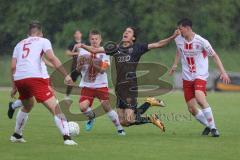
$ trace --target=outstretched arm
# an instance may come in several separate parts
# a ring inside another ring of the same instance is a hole
[[[217,53],[216,53],[214,54],[213,55],[213,59],[217,66],[219,71],[220,71],[220,78],[223,82],[227,84],[231,82],[231,81],[228,75],[225,70],[223,65]]]
[[[74,45],[78,48],[82,48],[92,53],[105,53],[105,51],[103,47],[98,48],[94,48],[94,47],[83,44],[76,44],[78,45]]]
[[[175,57],[174,62],[171,69],[170,68],[169,74],[170,76],[173,75],[174,72],[176,71],[177,67],[180,57],[180,54],[177,50]]]
[[[180,31],[178,29],[176,30],[175,31],[172,36],[169,37],[163,40],[161,40],[157,42],[149,44],[148,43],[148,47],[149,51],[151,49],[157,48],[160,48],[166,45],[173,40],[179,35],[180,35]]]

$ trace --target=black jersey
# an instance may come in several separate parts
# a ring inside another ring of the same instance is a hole
[[[130,80],[136,79],[136,71],[137,65],[142,55],[148,51],[148,44],[146,43],[140,44],[142,43],[134,43],[133,45],[126,48],[120,46],[118,47],[118,51],[112,56],[114,56],[116,69],[117,75],[117,84],[119,83],[123,83]]]
[[[77,64],[77,60],[78,56],[77,55],[73,55],[75,56],[72,56],[73,60],[72,65],[72,70],[76,68]],[[80,42],[72,41],[68,46],[67,50],[68,49],[70,51],[72,51],[75,45],[79,43]],[[72,52],[77,52],[77,49],[74,51]]]

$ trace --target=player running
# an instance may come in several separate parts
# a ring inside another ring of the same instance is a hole
[[[65,116],[61,111],[55,97],[54,97],[49,85],[49,82],[46,76],[47,71],[45,63],[42,59],[43,55],[45,55],[55,68],[59,70],[65,77],[65,84],[71,84],[73,83],[71,78],[66,72],[58,58],[54,54],[51,43],[48,39],[42,37],[42,32],[41,25],[38,21],[34,21],[29,24],[28,33],[29,37],[19,42],[14,49],[11,65],[12,71],[12,87],[11,96],[14,96],[18,90],[20,96],[19,99],[23,102],[23,107],[18,113],[16,118],[16,122],[14,134],[10,137],[10,141],[15,142],[26,142],[23,138],[23,130],[28,118],[29,113],[33,107],[34,103],[34,96],[37,102],[41,103],[53,114],[56,125],[59,129],[63,137],[65,145],[77,145],[77,143],[72,140],[69,134],[69,130],[68,123]]]
[[[77,49],[73,47],[77,44],[80,43],[81,43],[82,39],[82,34],[80,30],[78,29],[77,29],[74,34],[73,37],[74,35],[74,40],[70,43],[65,53],[67,56],[71,56],[72,58],[71,73],[71,77],[74,83],[75,82],[76,82],[78,77],[81,75],[78,71],[75,70],[77,65],[77,61],[78,55],[79,54]],[[73,87],[71,86],[67,86],[66,94],[65,99],[68,100],[70,99],[70,95]]]
[[[137,85],[136,68],[139,61],[142,55],[152,49],[159,48],[163,47],[171,41],[174,40],[177,35],[180,34],[178,30],[175,31],[173,35],[166,39],[158,41],[159,42],[149,44],[145,43],[135,43],[137,37],[137,33],[135,28],[131,27],[127,27],[124,32],[122,36],[122,41],[117,47],[114,52],[108,51],[107,47],[101,48],[95,48],[82,44],[81,47],[88,50],[93,53],[101,53],[105,52],[107,54],[111,55],[115,58],[115,62],[117,74],[117,79],[115,89],[117,97],[117,111],[119,116],[120,122],[123,126],[139,125],[148,123],[152,123],[158,127],[165,132],[165,127],[156,114],[149,116],[145,117],[141,116],[151,106],[157,105],[161,107],[162,102],[154,98],[148,98],[144,104],[137,108]]]
[[[21,100],[19,99],[18,99],[13,102],[9,102],[8,109],[8,110],[7,114],[9,119],[13,119],[12,118],[16,109],[22,107],[23,105]],[[54,66],[44,57],[43,56],[43,61],[44,61],[46,65],[52,68],[54,68]],[[48,79],[49,76],[47,72],[45,73],[44,74],[44,78]],[[51,85],[50,79],[49,82]],[[54,91],[53,92],[54,94]],[[58,103],[58,100],[57,101]]]
[[[208,56],[211,56],[216,64],[220,72],[220,78],[226,83],[230,83],[230,79],[224,68],[222,63],[219,57],[212,47],[210,43],[192,30],[192,21],[186,18],[178,21],[178,27],[181,33],[175,40],[177,48],[177,52],[173,66],[169,73],[171,74],[176,70],[178,61],[181,56],[182,69],[183,83],[183,87],[185,100],[187,104],[189,112],[201,123],[206,127],[202,133],[202,135],[208,135],[211,131],[212,137],[219,137],[220,135],[216,127],[212,111],[210,106],[206,98],[206,87],[207,79],[209,75],[208,70]],[[198,109],[197,105],[198,103],[201,109]]]
[[[89,119],[87,122],[85,127],[86,131],[90,131],[92,129],[95,118],[95,114],[92,110],[92,105],[95,97],[99,99],[104,110],[107,114],[110,119],[114,124],[116,128],[119,135],[125,135],[125,132],[122,127],[119,120],[118,115],[112,108],[109,101],[108,82],[107,75],[106,71],[110,64],[110,57],[104,53],[93,54],[81,48],[79,53],[77,70],[81,70],[82,78],[80,82],[81,92],[79,104],[81,110]],[[89,34],[89,39],[91,46],[95,48],[99,48],[102,40],[100,32],[96,30],[92,30]]]

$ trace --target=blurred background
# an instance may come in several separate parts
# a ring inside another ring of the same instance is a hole
[[[67,57],[64,53],[68,45],[73,40],[73,34],[76,29],[80,29],[83,34],[83,41],[87,42],[89,29],[98,29],[102,33],[104,42],[111,40],[114,41],[120,41],[125,27],[130,26],[134,26],[138,28],[140,32],[138,39],[139,42],[153,42],[164,38],[172,34],[176,27],[177,21],[185,17],[191,18],[193,22],[193,30],[205,38],[209,40],[213,47],[220,56],[227,71],[231,72],[234,80],[232,86],[223,86],[220,83],[220,90],[226,90],[234,88],[233,90],[240,90],[240,80],[239,76],[240,68],[240,56],[239,52],[240,46],[240,0],[178,0],[117,0],[33,0],[29,1],[25,0],[0,0],[0,86],[10,86],[10,61],[13,49],[17,42],[26,37],[28,23],[32,20],[39,20],[43,26],[44,36],[49,39],[52,43],[57,56],[64,62],[72,57]],[[158,49],[150,52],[143,56],[142,61],[158,62],[169,67],[172,65],[175,53],[175,43],[171,44],[162,49]],[[214,63],[210,59],[210,68],[211,72],[210,83],[207,89],[217,89],[218,77]],[[181,74],[175,74],[174,78],[170,77],[166,74],[163,78],[173,82],[175,87],[178,88],[182,85],[178,83],[181,78]],[[182,68],[179,65],[178,72]]]

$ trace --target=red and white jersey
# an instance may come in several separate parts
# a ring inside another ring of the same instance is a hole
[[[48,39],[40,37],[29,37],[19,42],[14,49],[13,56],[13,58],[17,58],[16,71],[14,75],[14,80],[19,80],[27,78],[49,78],[49,77],[45,63],[42,58],[43,54],[48,50],[52,49],[52,47],[51,43]]]
[[[207,80],[208,76],[209,76],[208,69],[208,56],[213,56],[215,53],[210,43],[199,35],[195,34],[193,39],[189,42],[183,37],[180,35],[175,38],[176,45],[177,47],[177,51],[180,53],[182,66],[182,76],[184,80],[188,80],[191,81],[197,79]]]
[[[99,73],[93,66],[88,64],[84,64],[81,71],[82,78],[79,85],[81,87],[95,88],[99,88],[108,87],[108,81],[107,74],[106,72],[102,73]],[[102,63],[103,62],[108,63],[106,64],[110,65],[110,57],[105,53],[101,53],[93,54],[89,52],[84,49],[81,48],[79,51],[79,56],[83,56],[95,58],[100,59]]]

